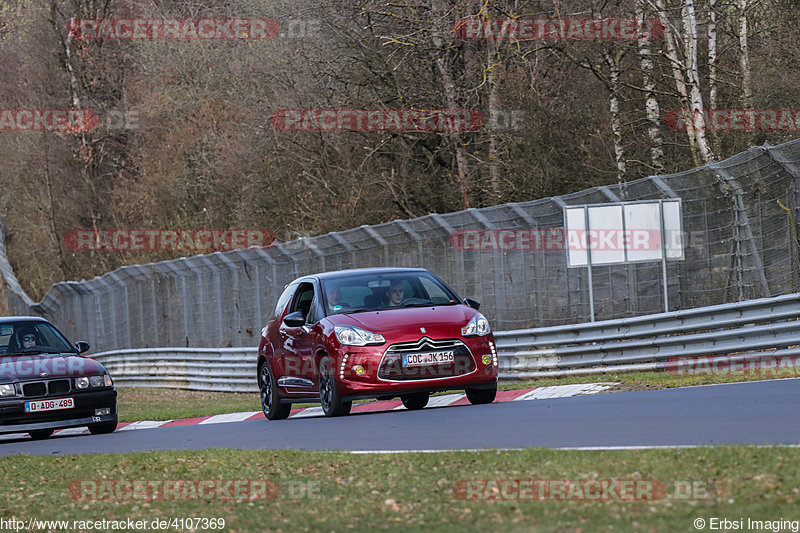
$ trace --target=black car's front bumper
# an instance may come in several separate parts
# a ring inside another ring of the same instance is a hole
[[[0,434],[15,433],[23,433],[35,430],[52,429],[60,429],[85,426],[92,424],[116,422],[117,418],[116,401],[117,394],[115,389],[105,389],[94,391],[75,391],[60,397],[73,397],[75,405],[72,409],[26,413],[24,405],[28,401],[45,399],[50,400],[59,398],[50,396],[43,398],[10,398],[0,399]],[[110,408],[110,414],[95,416],[95,409]]]

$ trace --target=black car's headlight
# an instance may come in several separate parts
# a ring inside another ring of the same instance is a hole
[[[85,389],[94,388],[111,387],[113,384],[111,377],[107,372],[106,374],[91,376],[86,376],[75,378],[75,389]]]
[[[17,395],[16,394],[15,384],[0,384],[0,397],[9,397]]]
[[[337,338],[340,343],[344,345],[360,346],[371,345],[380,345],[386,342],[383,336],[355,326],[342,326],[338,325],[333,328]]]
[[[461,330],[463,336],[483,336],[489,334],[491,331],[488,320],[480,313],[476,313],[468,323]]]

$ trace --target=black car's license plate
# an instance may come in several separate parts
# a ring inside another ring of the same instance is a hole
[[[69,409],[74,407],[74,398],[61,398],[54,400],[49,400],[29,401],[24,403],[25,412],[34,412],[58,410],[65,409]]]

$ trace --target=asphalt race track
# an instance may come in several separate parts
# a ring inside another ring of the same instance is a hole
[[[22,453],[41,455],[112,453],[152,450],[188,450],[223,447],[250,449],[288,449],[374,451],[395,451],[538,447],[569,448],[675,446],[715,445],[719,444],[800,445],[800,379],[776,380],[651,391],[617,393],[472,406],[435,407],[417,411],[403,410],[361,413],[339,418],[299,418],[273,422],[264,420],[124,431],[108,435],[57,436],[43,441],[33,441],[27,438],[4,440],[0,435],[0,456]]]

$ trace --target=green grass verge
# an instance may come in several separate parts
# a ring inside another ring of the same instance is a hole
[[[694,531],[693,520],[716,517],[731,520],[798,520],[800,472],[796,467],[800,454],[797,448],[728,446],[709,448],[630,451],[560,451],[534,448],[518,451],[451,452],[430,454],[353,455],[340,452],[262,451],[219,450],[49,457],[14,456],[0,459],[0,517],[5,519],[98,520],[151,520],[187,517],[225,518],[225,532],[298,531],[600,531]],[[480,501],[460,499],[454,489],[460,481],[489,480],[650,480],[667,488],[660,498],[644,501],[588,501],[566,500]],[[109,501],[108,480],[149,481],[248,480],[276,483],[279,490],[275,499],[250,501],[133,499],[123,490],[122,501]],[[97,482],[97,492],[88,485],[81,491],[81,480]],[[80,495],[101,501],[74,499]]]
[[[178,389],[132,388],[117,388],[118,396],[118,409],[120,421],[127,422],[146,420],[169,420],[179,418],[186,418],[245,411],[261,411],[260,398],[258,394],[230,393],[179,390]]]
[[[145,420],[164,420],[215,415],[234,412],[257,411],[261,409],[258,393],[224,393],[180,390],[176,389],[118,388],[118,405],[121,421],[126,422]],[[757,380],[778,377],[797,377],[792,374],[674,375],[662,372],[642,372],[640,373],[610,374],[560,378],[551,378],[518,382],[501,382],[499,388],[505,390],[583,383],[604,382],[615,382],[620,383],[608,392],[614,392],[658,389]],[[298,404],[293,407],[304,407],[316,404]]]

